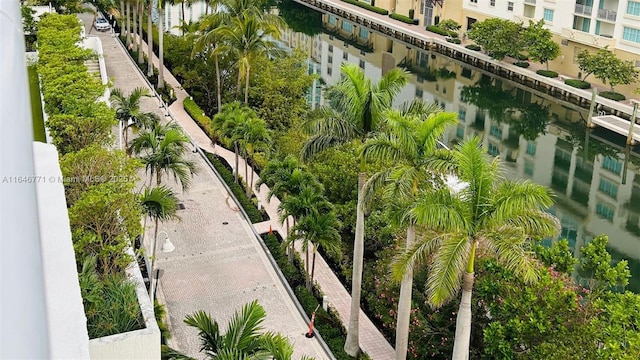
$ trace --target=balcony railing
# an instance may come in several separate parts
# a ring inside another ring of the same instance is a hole
[[[596,47],[601,48],[608,46],[611,48],[615,47],[616,41],[617,40],[602,33],[600,36],[592,34],[578,30],[569,28],[562,28],[561,35],[563,38],[568,39],[572,41]]]
[[[589,6],[581,4],[576,4],[575,9],[575,13],[578,14],[586,15],[591,16],[592,12],[592,6]]]
[[[597,14],[597,18],[613,22],[616,22],[617,12],[615,11],[603,9],[599,9]]]

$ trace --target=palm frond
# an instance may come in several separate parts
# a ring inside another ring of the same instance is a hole
[[[525,282],[530,283],[537,281],[538,277],[537,266],[537,262],[531,249],[532,245],[529,239],[525,233],[521,228],[510,226],[502,226],[494,231],[483,235],[486,242],[492,244],[488,246],[493,252],[498,262],[521,277]]]
[[[250,303],[244,305],[240,312],[236,312],[229,322],[228,328],[224,336],[225,349],[238,349],[242,351],[249,349],[254,349],[258,346],[256,343],[260,335],[262,329],[261,325],[267,315],[264,309],[256,299]]]
[[[427,280],[427,298],[430,305],[437,308],[449,301],[456,296],[460,288],[462,276],[468,264],[472,242],[467,234],[454,234],[443,238],[438,249],[435,253],[429,269],[430,274]]]
[[[390,267],[390,272],[391,276],[395,281],[400,282],[408,271],[413,271],[416,266],[426,263],[427,259],[437,251],[443,239],[449,235],[445,234],[436,234],[435,232],[425,231],[412,246],[396,255],[393,260]]]
[[[421,194],[412,208],[407,212],[411,222],[432,230],[447,233],[454,231],[469,232],[473,225],[470,221],[471,217],[464,202],[450,193],[449,189],[444,188]]]
[[[191,315],[187,315],[184,321],[187,325],[197,328],[199,331],[199,336],[201,340],[201,350],[213,357],[215,357],[220,347],[220,331],[218,323],[211,318],[209,314],[201,310]]]

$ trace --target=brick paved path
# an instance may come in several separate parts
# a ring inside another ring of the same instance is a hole
[[[228,196],[222,184],[197,154],[189,154],[189,158],[196,162],[199,172],[194,178],[189,191],[183,194],[173,181],[164,181],[176,191],[185,209],[178,212],[181,221],[161,224],[159,229],[167,233],[176,249],[170,253],[164,253],[158,248],[156,265],[161,271],[158,297],[167,307],[169,325],[173,338],[169,345],[193,357],[202,358],[197,331],[183,323],[184,317],[198,310],[205,310],[224,326],[233,313],[252,300],[257,299],[267,312],[264,329],[277,331],[293,340],[295,344],[294,359],[299,359],[303,354],[320,359],[329,359],[330,355],[326,353],[317,338],[311,339],[303,337],[309,326],[290,297],[247,221],[236,211],[228,206],[225,200]],[[101,39],[105,55],[106,68],[114,86],[128,93],[135,88],[147,85],[120,44],[110,33],[97,33],[94,29],[89,36],[96,35]],[[159,105],[158,98],[143,98],[140,105],[144,111],[152,111],[162,118],[166,113]],[[178,110],[175,106],[170,109],[183,124],[185,115],[180,101]],[[203,138],[192,127],[186,126],[188,134],[200,144]],[[81,14],[88,34],[92,18],[91,14]],[[152,227],[148,226],[146,231],[153,231]]]

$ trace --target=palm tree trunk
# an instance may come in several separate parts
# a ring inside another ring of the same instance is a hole
[[[356,357],[360,351],[359,344],[359,318],[363,261],[364,247],[364,221],[363,196],[362,191],[366,178],[365,172],[360,172],[358,176],[358,195],[357,208],[356,229],[354,243],[353,268],[352,282],[351,303],[350,316],[347,337],[345,342],[344,351],[351,356]]]
[[[133,0],[128,0],[127,2],[126,17],[126,44],[128,48],[131,43],[131,1]]]
[[[238,183],[238,168],[239,164],[238,153],[238,146],[237,142],[234,142],[235,163],[234,180],[235,183]]]
[[[461,300],[456,320],[456,327],[452,360],[468,360],[469,356],[469,352],[471,328],[471,318],[472,320],[471,305],[472,291],[474,280],[474,267],[475,253],[477,246],[477,241],[474,241],[471,251],[469,262],[466,270],[463,276],[462,291]]]
[[[144,5],[143,0],[140,0],[138,4],[139,6],[139,12],[138,10],[139,18],[138,24],[139,28],[138,31],[139,36],[138,55],[138,64],[143,64],[144,62],[144,58],[142,48],[143,50],[143,36],[142,38],[143,30],[143,21]]]
[[[254,174],[255,172],[253,168],[252,167],[252,171],[250,175],[251,178],[249,183],[250,195],[252,191],[253,193],[253,188]]]
[[[162,173],[159,169],[156,174],[157,186],[160,186],[161,184],[161,179]]]
[[[312,261],[311,268],[311,272],[309,284],[310,285],[308,289],[310,291],[312,290],[314,277],[315,270],[315,266],[317,250],[317,246],[315,243],[313,246]]]
[[[294,241],[292,241],[289,247],[288,252],[288,260],[290,264],[293,264],[294,262],[294,250],[295,252],[294,245]],[[287,215],[286,222],[287,230],[287,234],[288,236],[290,229],[289,222],[289,218]]]
[[[163,70],[164,66],[163,55],[163,39],[164,31],[163,26],[164,12],[164,8],[160,5],[162,0],[159,0],[158,4],[159,4],[158,10],[159,14],[158,28],[159,40],[158,38],[159,54],[159,66],[158,73],[159,71],[157,88],[160,89],[164,88],[164,81]]]
[[[248,154],[245,148],[244,154],[245,170],[245,177],[246,193],[247,197],[249,197],[250,191],[248,181]],[[246,148],[246,144],[245,147]]]
[[[152,254],[151,265],[151,269],[148,269],[149,274],[150,284],[149,293],[152,304],[154,300],[154,283],[155,261],[157,244],[158,224],[158,220],[156,217],[155,222],[154,236],[152,240],[152,246],[151,250]]]
[[[125,2],[124,0],[120,0],[120,13],[118,19],[118,27],[120,31],[120,35],[121,37],[124,33],[123,29],[124,27],[124,23],[125,21],[123,17],[124,15],[126,18],[126,13]]]
[[[396,339],[395,349],[396,351],[396,360],[406,360],[408,343],[410,316],[412,291],[413,272],[409,269],[404,276],[401,284],[397,316]],[[409,249],[415,240],[415,225],[410,225],[407,229],[406,249]]]
[[[182,21],[183,27],[186,24],[185,19],[185,4],[184,4],[186,0],[181,0],[182,19]],[[182,35],[184,35],[184,30],[183,33]]]
[[[149,77],[153,76],[153,69],[152,58],[153,50],[152,43],[153,45],[152,24],[152,15],[153,1],[149,0],[147,25],[148,27],[147,46],[147,62],[148,60],[147,75]],[[162,21],[162,19],[159,20]]]
[[[208,15],[209,5],[209,1],[207,0],[205,0],[205,15]]]
[[[248,105],[249,87],[250,69],[250,66],[248,66],[247,69],[245,81],[245,105],[249,106]]]
[[[216,55],[215,53],[214,58],[216,73],[216,77],[217,97],[217,105],[218,105],[216,113],[220,112],[222,104],[221,103],[221,81],[220,76],[219,63],[217,53]]]
[[[133,12],[132,17],[133,27],[132,31],[133,35],[133,49],[134,51],[138,51],[138,45],[136,37],[136,34],[138,30],[138,23],[137,25],[138,17],[138,0],[135,0],[134,4],[133,5]]]
[[[309,250],[308,245],[305,250],[305,278],[306,286],[307,290],[311,291],[311,285],[309,272],[310,269],[309,264],[310,266],[309,259]]]
[[[236,95],[237,97],[240,93],[241,92],[242,76],[241,72],[238,69],[238,78],[236,91]]]
[[[128,148],[128,131],[129,119],[126,119],[123,125],[123,129],[124,147],[125,152]]]

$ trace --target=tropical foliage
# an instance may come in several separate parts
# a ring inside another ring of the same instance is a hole
[[[640,74],[640,71],[631,63],[618,58],[610,49],[604,48],[594,53],[584,50],[578,53],[577,59],[579,68],[584,74],[582,80],[584,81],[592,74],[604,83],[609,84],[612,92],[615,86],[621,84],[630,84],[636,82]]]

